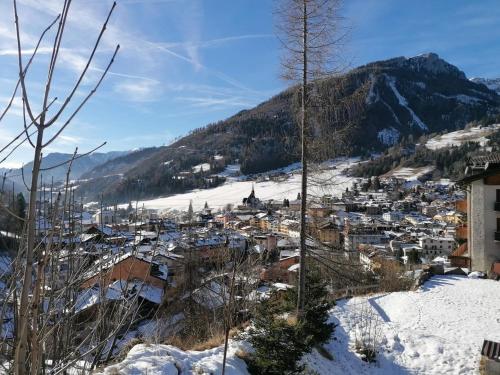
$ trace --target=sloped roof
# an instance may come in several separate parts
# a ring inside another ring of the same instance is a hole
[[[490,153],[486,155],[476,156],[468,158],[466,162],[467,166],[464,177],[457,182],[460,184],[467,184],[473,181],[489,176],[500,174],[500,153],[496,152],[497,153]]]

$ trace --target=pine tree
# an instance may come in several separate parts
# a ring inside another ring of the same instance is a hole
[[[320,271],[313,268],[306,276],[306,287],[304,313],[304,317],[297,329],[301,331],[300,335],[307,344],[311,346],[315,346],[324,344],[330,339],[334,329],[334,325],[328,322],[329,318],[329,310],[333,307],[333,303],[327,300],[328,293],[325,282],[322,280]],[[285,303],[291,307],[296,305],[297,294],[290,290],[285,297]],[[309,268],[314,267],[311,264]]]
[[[299,373],[303,370],[303,366],[299,365],[299,361],[302,357],[304,353],[310,349],[304,341],[296,327],[279,316],[279,307],[274,304],[276,302],[264,301],[258,307],[253,327],[249,331],[249,340],[255,351],[251,358],[247,361],[248,369],[251,374],[268,375],[295,374]]]
[[[192,200],[190,200],[190,201],[187,214],[187,218],[190,223],[193,219],[193,211]]]
[[[292,374],[299,373],[304,369],[298,363],[303,355],[311,351],[313,347],[321,345],[330,340],[334,329],[334,324],[328,322],[329,318],[329,311],[334,305],[326,299],[328,294],[325,283],[322,279],[319,271],[309,266],[311,272],[306,275],[305,303],[302,318],[293,325],[283,318],[283,313],[293,310],[297,303],[297,292],[293,289],[289,289],[283,301],[275,301],[269,300],[264,302],[257,308],[257,312],[253,321],[254,325],[249,332],[249,341],[256,352],[248,361],[248,368],[251,374]]]

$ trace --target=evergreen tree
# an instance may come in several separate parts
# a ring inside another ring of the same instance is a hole
[[[190,200],[190,201],[187,214],[187,218],[190,223],[193,219],[193,211],[192,200]]]
[[[328,294],[325,283],[321,278],[320,271],[309,264],[310,270],[306,276],[305,302],[302,319],[293,325],[282,317],[284,312],[293,311],[297,303],[297,294],[295,289],[289,289],[283,301],[275,301],[269,300],[262,303],[258,308],[253,322],[254,326],[249,332],[250,336],[249,341],[255,350],[255,354],[248,360],[248,368],[251,374],[291,374],[300,373],[304,368],[297,364],[304,354],[310,352],[314,346],[322,345],[331,338],[334,328],[334,324],[328,322],[329,318],[329,311],[334,305],[326,299]]]
[[[253,322],[253,326],[249,331],[249,342],[254,347],[255,352],[247,362],[249,373],[257,375],[270,375],[293,374],[299,373],[303,370],[303,366],[299,365],[299,361],[305,352],[311,350],[300,335],[301,331],[297,330],[295,326],[279,316],[280,308],[275,302],[265,301],[258,306],[256,315]]]
[[[409,252],[408,257],[408,262],[411,264],[420,264],[421,262],[420,258],[417,251],[415,250],[413,250]]]
[[[26,201],[23,194],[22,193],[18,193],[16,199],[16,213],[19,217],[24,219],[26,216]]]
[[[204,207],[205,210],[209,208],[207,201],[206,200]]]
[[[334,329],[334,324],[328,323],[329,315],[329,310],[333,307],[333,303],[327,300],[328,292],[326,287],[326,283],[322,280],[320,271],[311,264],[309,267],[310,271],[306,275],[306,288],[304,312],[304,318],[298,328],[302,333],[300,335],[307,344],[311,346],[321,345],[325,343],[330,339]],[[294,291],[290,289],[285,298],[285,306],[287,303],[291,307],[295,306],[297,295]]]

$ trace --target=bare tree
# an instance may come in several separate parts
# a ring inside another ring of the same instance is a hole
[[[312,98],[310,94],[312,80],[322,79],[327,74],[334,73],[338,62],[336,51],[344,36],[339,30],[339,12],[340,0],[282,0],[276,11],[279,17],[278,28],[279,36],[284,47],[283,68],[283,78],[300,83],[298,90],[300,101],[299,121],[301,130],[301,152],[302,172],[300,226],[300,261],[298,291],[297,315],[301,317],[304,304],[306,253],[306,237],[307,233],[306,222],[308,183],[309,139],[313,136],[311,130],[311,118],[310,114]]]
[[[40,255],[36,253],[41,247],[37,244],[36,221],[37,214],[36,205],[43,150],[55,141],[68,126],[100,86],[113,63],[120,46],[117,46],[107,65],[92,89],[70,111],[69,107],[77,98],[76,93],[90,68],[116,4],[112,6],[96,39],[82,71],[60,106],[50,116],[49,111],[56,102],[56,98],[51,99],[53,80],[56,70],[72,1],[68,0],[63,1],[60,15],[43,31],[34,51],[29,60],[25,63],[21,34],[21,22],[18,12],[17,0],[13,0],[18,57],[18,65],[19,79],[14,91],[13,98],[20,87],[23,106],[24,129],[7,147],[22,138],[16,148],[26,140],[34,149],[33,166],[31,181],[28,188],[29,201],[25,226],[25,239],[22,243],[23,247],[18,253],[23,255],[18,264],[22,267],[22,276],[19,280],[21,287],[16,318],[14,358],[12,369],[17,374],[36,373],[40,372],[41,344],[41,336],[38,331],[39,316],[41,299],[42,275],[44,271],[44,263],[39,264],[38,269],[33,268]],[[42,40],[57,23],[50,55],[40,110],[38,114],[33,106],[34,98],[27,85],[27,74]],[[59,126],[47,140],[44,136],[47,129]],[[12,100],[3,113],[1,119],[11,106]]]

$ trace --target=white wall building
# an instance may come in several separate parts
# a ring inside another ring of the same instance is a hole
[[[100,210],[92,216],[92,221],[97,224],[103,224],[105,225],[112,224],[116,223],[116,217],[114,211],[110,210],[104,210],[100,211]]]
[[[427,236],[419,239],[419,244],[422,249],[422,256],[429,258],[433,258],[439,256],[446,256],[450,254],[456,247],[455,243],[455,239],[450,237],[435,237]]]
[[[466,186],[467,194],[468,240],[467,244],[471,263],[471,267],[472,271],[490,272],[494,263],[500,262],[500,154],[495,153],[481,157],[471,158],[468,166],[466,170],[466,177],[460,182]]]
[[[397,211],[391,211],[383,213],[382,217],[384,221],[389,222],[398,222],[402,220],[404,215],[401,212]]]

